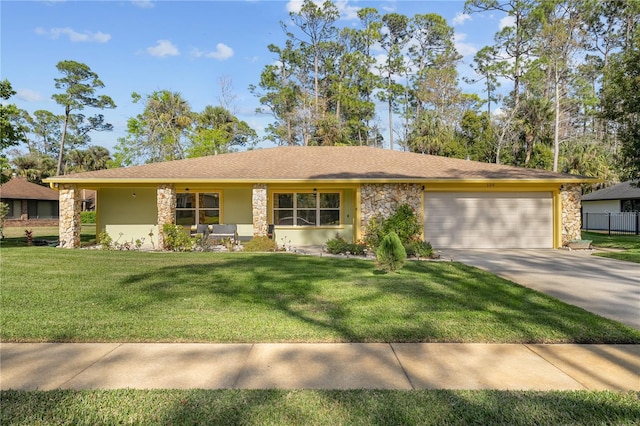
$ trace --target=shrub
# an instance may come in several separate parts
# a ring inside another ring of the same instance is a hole
[[[192,251],[195,244],[196,244],[196,240],[191,238],[186,232],[182,226],[171,224],[164,224],[162,230],[164,238],[164,249],[171,251]]]
[[[254,236],[251,240],[244,244],[244,250],[251,252],[268,252],[277,251],[277,245],[276,241],[266,236]]]
[[[366,244],[360,243],[350,243],[349,248],[349,252],[353,255],[360,256],[364,256],[366,253],[366,248],[367,248]]]
[[[327,252],[333,254],[350,254],[358,256],[363,256],[366,252],[366,244],[358,243],[351,243],[347,241],[340,235],[336,235],[335,239],[328,240],[326,244],[327,248]]]
[[[333,254],[341,254],[349,252],[349,247],[350,243],[345,240],[342,236],[336,234],[336,237],[326,242],[327,252]]]
[[[96,212],[94,211],[82,211],[80,214],[81,223],[84,224],[92,224],[96,223]]]
[[[0,202],[0,238],[4,239],[4,232],[3,234],[4,226],[4,222],[8,214],[9,210],[9,205],[3,202]]]
[[[407,245],[415,240],[420,236],[422,228],[414,211],[408,204],[401,204],[389,218],[385,219],[379,217],[375,217],[370,220],[365,229],[365,241],[374,251],[379,247],[382,238],[392,232],[396,233],[402,243]]]
[[[374,217],[370,219],[365,228],[365,233],[364,242],[370,247],[374,250],[380,245],[380,241],[384,234],[384,219],[378,217]]]
[[[421,234],[421,226],[417,218],[413,209],[407,204],[401,204],[396,210],[384,223],[383,229],[385,236],[391,232],[395,232],[402,243],[408,243],[412,241]]]
[[[401,268],[406,261],[407,255],[400,239],[396,233],[392,231],[384,237],[382,239],[376,253],[379,268],[385,271],[395,271]]]
[[[31,246],[33,243],[33,230],[31,229],[25,229],[25,233],[26,241],[27,245]]]
[[[98,240],[97,241],[101,246],[102,250],[110,250],[112,249],[113,241],[111,237],[106,231],[102,231],[98,236]]]
[[[407,244],[403,244],[408,257],[426,258],[430,258],[433,254],[433,250],[431,244],[428,242],[420,240],[415,240]]]

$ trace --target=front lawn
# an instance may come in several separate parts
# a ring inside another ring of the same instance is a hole
[[[606,391],[538,392],[419,390],[412,391],[364,390],[342,391],[236,390],[140,390],[88,391],[57,390],[46,392],[29,392],[7,391],[0,393],[1,410],[0,424],[31,425],[90,425],[135,424],[180,425],[187,424],[240,425],[471,425],[636,425],[640,417],[640,392],[615,393]]]
[[[398,273],[382,274],[377,271],[373,262],[357,259],[300,256],[292,254],[124,252],[88,250],[65,250],[46,247],[9,247],[1,249],[0,340],[7,342],[375,342],[608,343],[640,343],[640,331],[590,313],[472,267],[450,262],[411,262]]]
[[[597,248],[607,248],[620,249],[624,251],[601,252],[594,254],[603,257],[627,261],[631,262],[640,263],[640,236],[632,235],[610,235],[592,232],[582,232],[582,239],[588,240],[592,240],[592,245]]]
[[[27,247],[27,239],[25,233],[27,230],[32,231],[32,236],[34,240],[56,241],[59,237],[59,228],[56,226],[42,227],[5,227],[3,231],[5,238],[4,240],[0,241],[0,247]],[[95,244],[96,236],[96,224],[83,224],[81,230],[81,245],[85,246],[86,245]]]

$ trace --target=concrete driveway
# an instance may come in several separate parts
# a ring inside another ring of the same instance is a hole
[[[471,250],[451,249],[440,251],[442,259],[450,259],[486,270],[509,280],[552,296],[566,302],[583,308],[589,311],[640,329],[640,264],[592,256],[592,251],[544,250]]]

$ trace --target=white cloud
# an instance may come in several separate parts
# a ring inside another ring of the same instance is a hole
[[[71,42],[89,42],[106,43],[111,39],[111,35],[106,33],[86,31],[82,33],[76,31],[69,27],[61,28],[52,28],[48,30],[39,27],[34,30],[36,34],[50,37],[52,39],[57,39],[63,36],[67,36]]]
[[[456,33],[454,36],[454,43],[455,47],[459,54],[464,57],[474,55],[478,50],[476,47],[469,43],[464,42],[467,37],[467,33]]]
[[[515,17],[511,16],[507,16],[502,18],[499,22],[499,29],[501,30],[505,28],[506,27],[514,27],[515,25]]]
[[[168,40],[158,40],[156,45],[151,47],[146,48],[146,52],[150,55],[156,57],[175,56],[179,55],[179,51],[177,47],[172,43]]]
[[[502,118],[505,114],[505,110],[499,107],[492,110],[491,113],[492,116],[498,118]]]
[[[16,91],[16,97],[21,100],[28,102],[35,102],[40,101],[44,99],[42,95],[38,92],[28,89],[20,89]]]
[[[469,14],[458,12],[455,16],[452,21],[453,25],[461,25],[465,23],[467,21],[472,19],[471,15]]]
[[[302,3],[305,3],[301,0],[290,0],[287,4],[287,12],[292,13],[296,13],[300,12],[300,9],[302,9]],[[313,2],[318,6],[322,4],[323,3],[317,0]]]
[[[137,7],[140,8],[145,9],[152,8],[156,7],[152,0],[131,0],[132,4]]]
[[[203,51],[196,48],[192,49],[191,56],[198,58],[203,57],[215,59],[220,60],[225,60],[231,58],[234,54],[233,49],[223,43],[217,43],[215,51]]]
[[[360,7],[355,6],[351,6],[348,4],[348,0],[336,0],[336,5],[340,13],[342,19],[349,20],[357,20],[359,19],[357,14],[360,9]]]

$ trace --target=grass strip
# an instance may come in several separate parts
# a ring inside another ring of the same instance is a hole
[[[432,390],[399,391],[381,390],[318,391],[306,390],[95,390],[88,391],[56,390],[52,391],[3,391],[0,395],[1,404],[0,425],[60,425],[143,424],[166,425],[185,424],[282,425],[397,425],[460,425],[479,424],[508,425],[573,424],[590,425],[637,424],[640,414],[640,392],[576,391],[543,392],[527,391],[466,391]]]

